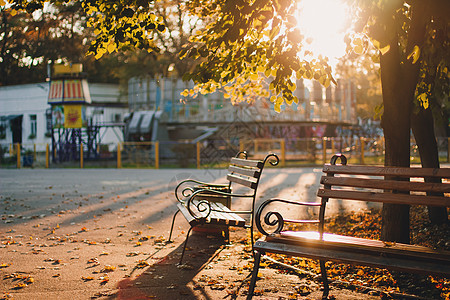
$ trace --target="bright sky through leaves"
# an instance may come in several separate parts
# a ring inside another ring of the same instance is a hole
[[[304,49],[313,52],[315,56],[321,55],[329,58],[330,65],[334,67],[337,63],[337,59],[341,57],[345,54],[346,46],[344,40],[345,33],[349,28],[351,20],[348,6],[339,0],[301,0],[299,6],[298,25],[307,42],[304,45]]]

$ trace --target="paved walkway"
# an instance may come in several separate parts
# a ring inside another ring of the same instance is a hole
[[[113,299],[205,299],[244,298],[243,291],[251,260],[248,247],[238,241],[245,237],[245,231],[239,230],[231,232],[233,244],[227,246],[215,237],[195,236],[190,242],[187,260],[193,268],[178,269],[176,265],[188,225],[181,216],[176,221],[175,242],[166,246],[161,243],[168,235],[172,216],[176,209],[173,191],[177,182],[187,178],[195,178],[205,181],[224,182],[225,170],[167,169],[155,170],[111,169],[0,169],[0,281],[0,299],[11,296],[15,299],[90,299],[94,298]],[[259,201],[273,197],[316,201],[315,194],[321,174],[320,168],[275,169],[270,167],[264,171],[258,195]],[[261,299],[277,299],[281,296],[287,298],[299,281],[297,276],[280,274],[268,269],[265,274],[272,278],[264,285],[267,290]],[[344,203],[339,203],[330,211],[362,209],[366,206],[349,206]],[[342,293],[342,299],[360,299],[361,295]],[[241,202],[233,204],[235,208],[244,208],[248,203]],[[316,290],[309,298],[320,298],[320,291]],[[311,213],[294,211],[298,215]]]

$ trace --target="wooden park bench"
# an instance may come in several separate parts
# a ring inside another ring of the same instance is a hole
[[[228,183],[224,184],[215,184],[202,182],[197,180],[189,179],[183,181],[178,184],[175,190],[175,196],[178,201],[176,214],[174,214],[168,241],[171,241],[175,219],[180,211],[191,226],[187,234],[179,264],[182,264],[183,257],[185,252],[189,236],[192,229],[201,226],[225,228],[226,239],[229,239],[228,226],[249,228],[251,236],[251,243],[254,244],[253,231],[253,224],[256,195],[262,172],[267,161],[274,166],[279,163],[279,158],[274,154],[269,154],[262,160],[251,160],[247,158],[247,152],[243,151],[238,153],[235,157],[231,158],[227,176]],[[246,198],[250,200],[250,209],[241,211],[232,210],[231,202],[235,198]],[[243,192],[232,192],[239,187]],[[248,215],[248,221],[243,216]]]
[[[322,298],[328,298],[329,286],[326,272],[325,261],[371,266],[407,272],[414,272],[446,276],[450,275],[450,251],[437,250],[422,246],[376,240],[324,233],[325,211],[327,202],[333,199],[385,203],[450,207],[450,198],[444,193],[450,193],[450,183],[446,181],[450,176],[450,168],[435,169],[429,168],[419,168],[346,165],[346,158],[342,155],[334,155],[330,164],[324,165],[321,180],[322,187],[318,189],[317,196],[322,199],[320,203],[311,203],[299,202],[281,199],[271,199],[264,202],[258,209],[255,216],[255,223],[259,231],[265,235],[254,244],[255,261],[247,299],[251,299],[255,288],[261,255],[267,253],[276,253],[319,260],[324,289]],[[283,204],[315,207],[319,208],[318,218],[314,220],[290,220],[283,217],[279,210],[271,211],[269,205],[274,203],[278,209]],[[283,228],[285,223],[315,223],[319,226],[317,231],[290,231]],[[342,164],[335,164],[339,158]],[[267,233],[271,226],[273,233]]]

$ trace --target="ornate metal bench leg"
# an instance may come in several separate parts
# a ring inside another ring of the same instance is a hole
[[[193,227],[191,226],[189,230],[188,231],[185,242],[184,241],[184,245],[182,253],[179,264],[181,265],[187,245],[188,239],[191,231]]]
[[[259,266],[260,266],[261,253],[257,251],[254,251],[254,266],[250,283],[248,294],[246,299],[249,300],[251,300],[253,296],[255,286],[258,275]]]
[[[329,291],[329,281],[328,283],[326,268],[325,263],[326,262],[321,260],[320,262],[320,266],[323,283],[324,290],[323,292],[322,299],[328,299]]]
[[[225,240],[229,243],[230,241],[230,237],[229,228],[225,228],[224,231],[224,236]]]
[[[172,236],[173,230],[175,219],[176,217],[179,212],[179,210],[177,210],[174,215],[173,218],[171,226],[171,228],[169,236],[168,241],[171,242],[171,238]]]

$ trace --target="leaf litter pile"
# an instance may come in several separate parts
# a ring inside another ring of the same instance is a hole
[[[400,298],[421,299],[450,299],[450,278],[445,278],[432,276],[412,274],[391,271],[384,269],[327,262],[327,270],[328,280],[333,281],[332,286],[353,290],[375,296],[379,296],[383,299],[396,299]],[[371,239],[380,239],[381,230],[381,215],[379,209],[362,212],[335,216],[325,221],[325,232],[333,233]],[[411,207],[411,243],[427,246],[432,248],[450,250],[450,224],[433,225],[428,221],[426,207]],[[261,268],[266,267],[278,269],[283,272],[294,274],[298,276],[312,277],[312,280],[321,281],[319,264],[318,260],[313,260],[276,254],[268,254],[269,258],[266,262],[261,264]],[[296,292],[289,295],[294,299],[298,296],[305,296],[312,292],[310,285],[302,285],[295,288]],[[312,229],[305,226],[299,225],[295,230]],[[256,291],[257,294],[263,294],[263,291]],[[335,298],[331,294],[330,298]]]

